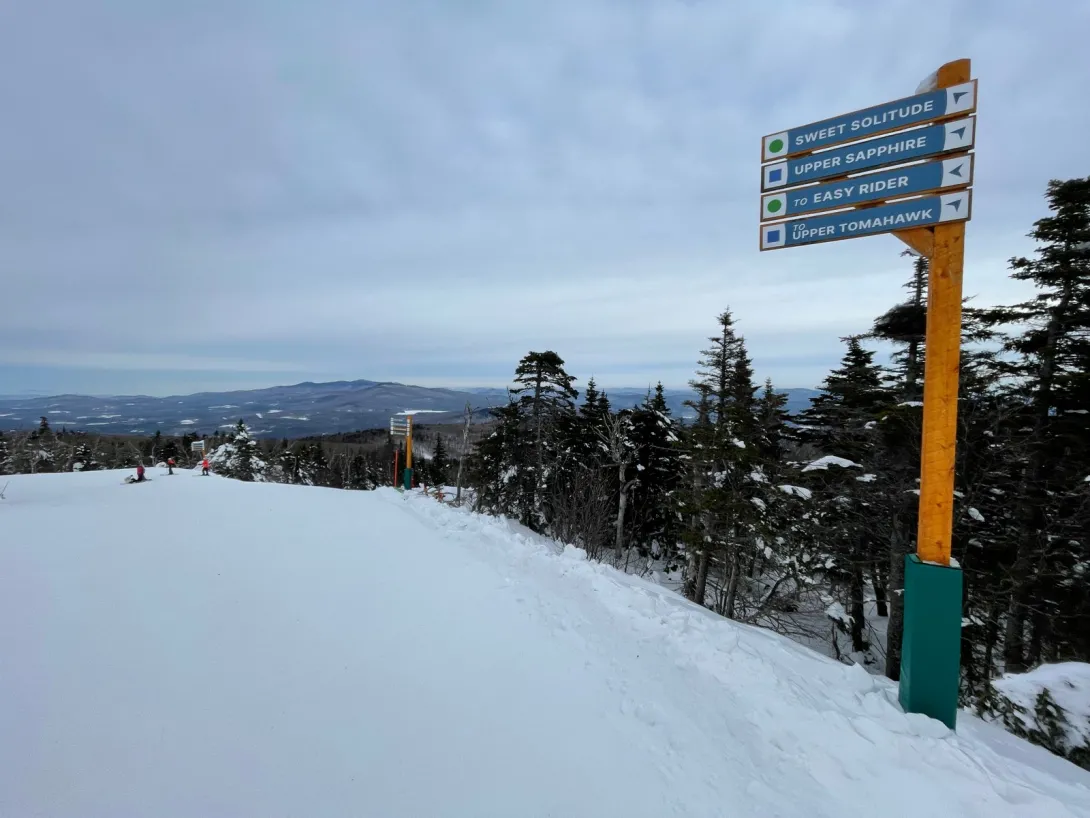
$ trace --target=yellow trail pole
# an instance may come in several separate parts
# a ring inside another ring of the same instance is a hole
[[[408,415],[408,429],[406,439],[406,469],[412,469],[412,428],[413,420],[412,415]]]
[[[965,222],[935,225],[932,236],[921,235],[923,230],[905,231],[908,235],[899,237],[915,249],[930,249],[926,334],[920,493],[917,544],[917,555],[921,561],[949,566],[951,553],[960,363]],[[938,89],[959,84],[971,80],[971,60],[963,59],[944,64],[938,71]]]

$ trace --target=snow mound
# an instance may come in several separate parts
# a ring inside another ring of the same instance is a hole
[[[624,575],[511,523],[451,508],[417,492],[355,492],[198,478],[188,471],[138,487],[120,485],[126,471],[12,477],[0,523],[0,815],[91,816],[297,815],[638,817],[695,816],[1061,818],[1090,815],[1090,773],[962,712],[957,735],[933,720],[899,711],[894,684],[818,655],[773,633],[728,622],[647,581]]]
[[[1025,731],[1047,730],[1047,726],[1040,723],[1037,713],[1040,698],[1045,692],[1063,712],[1063,721],[1058,727],[1064,733],[1060,739],[1067,749],[1084,748],[1090,749],[1090,663],[1066,662],[1042,665],[1024,674],[1008,674],[993,682],[993,687],[1021,710],[1010,715],[1020,721]]]

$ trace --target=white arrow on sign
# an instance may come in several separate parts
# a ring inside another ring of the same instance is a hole
[[[975,118],[971,117],[945,123],[944,150],[948,151],[971,147],[973,143]]]
[[[970,201],[970,193],[966,190],[942,195],[940,198],[941,206],[941,211],[939,217],[939,221],[945,221],[965,219],[971,206]]]

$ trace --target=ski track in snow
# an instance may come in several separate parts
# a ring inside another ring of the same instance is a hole
[[[237,482],[180,471],[171,479],[158,469],[142,489],[119,485],[126,472],[12,477],[0,519],[0,816],[423,816],[609,816],[954,817],[1090,816],[1090,774],[963,712],[957,733],[897,707],[895,684],[825,658],[769,632],[728,622],[658,586],[617,572],[509,522],[452,509],[416,493],[342,491]]]

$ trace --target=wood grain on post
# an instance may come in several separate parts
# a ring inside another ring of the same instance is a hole
[[[959,389],[965,222],[938,224],[932,229],[929,275],[925,353],[923,425],[917,555],[921,561],[950,565],[956,452],[957,416]],[[970,60],[963,59],[945,64],[938,72],[938,87],[943,88],[969,81],[971,72]],[[903,231],[915,234],[910,238],[897,235],[919,252],[924,252],[916,243],[926,247],[927,241],[918,235],[923,231]]]

